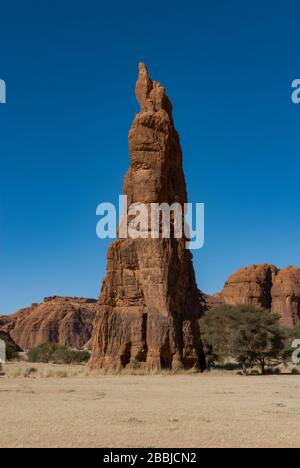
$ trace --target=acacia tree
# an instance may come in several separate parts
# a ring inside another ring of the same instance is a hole
[[[231,355],[232,349],[233,330],[234,320],[231,312],[234,312],[233,308],[226,306],[220,306],[209,311],[201,320],[201,330],[203,343],[208,367],[209,368],[217,362],[222,363]]]
[[[266,366],[279,359],[281,353],[285,346],[284,336],[279,324],[279,317],[268,310],[249,307],[240,311],[239,324],[238,330],[236,330],[233,346],[233,354],[239,362],[246,363],[254,363],[260,366],[262,374],[265,374]]]
[[[238,362],[242,364],[244,369],[249,365],[256,364],[260,366],[263,375],[267,365],[278,359],[284,347],[284,336],[279,324],[279,317],[267,310],[251,305],[240,305],[234,306],[226,305],[222,305],[208,312],[202,320],[201,324],[205,349],[208,354],[208,363],[216,361],[222,361],[226,358],[232,357]]]

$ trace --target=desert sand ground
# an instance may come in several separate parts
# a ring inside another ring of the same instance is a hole
[[[230,373],[183,374],[175,375],[109,375],[89,376],[82,367],[74,367],[66,372],[60,367],[39,366],[39,374],[28,378],[20,377],[20,364],[10,364],[5,367],[7,376],[0,378],[0,412],[1,418],[0,447],[161,447],[300,447],[300,375],[256,376],[243,377]],[[61,378],[67,374],[72,376]]]

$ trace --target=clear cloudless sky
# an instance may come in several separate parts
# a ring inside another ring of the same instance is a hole
[[[71,295],[97,297],[105,271],[108,241],[96,238],[96,205],[103,201],[115,202],[122,191],[123,176],[129,165],[127,138],[129,127],[138,108],[134,93],[139,60],[146,62],[152,78],[164,84],[173,103],[175,123],[181,137],[189,198],[193,202],[204,202],[206,211],[205,247],[194,253],[194,263],[199,287],[209,293],[219,290],[230,273],[247,264],[268,262],[283,267],[289,264],[300,265],[299,175],[300,171],[300,107],[291,102],[291,81],[300,77],[299,35],[300,1],[266,0],[243,2],[235,0],[195,1],[149,1],[10,0],[1,3],[0,51],[0,78],[7,82],[7,105],[0,105],[0,313],[10,313],[50,295]]]

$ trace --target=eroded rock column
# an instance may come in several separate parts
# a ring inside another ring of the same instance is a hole
[[[203,370],[205,363],[200,337],[198,321],[202,313],[202,308],[195,278],[190,251],[186,249],[186,238],[177,239],[172,236],[168,239],[159,238],[119,239],[111,244],[107,256],[107,273],[102,285],[97,316],[94,325],[91,363],[90,368],[101,368],[144,367],[150,370],[189,368],[197,366]],[[182,154],[178,135],[174,127],[172,116],[172,107],[163,87],[151,79],[144,64],[140,64],[138,80],[136,86],[136,96],[141,109],[135,118],[129,133],[130,167],[124,179],[124,192],[128,198],[128,204],[143,203],[148,206],[152,203],[179,203],[182,207],[187,200],[186,186],[182,166]]]

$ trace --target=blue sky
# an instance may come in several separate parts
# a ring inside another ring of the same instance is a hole
[[[176,127],[180,134],[184,156],[184,166],[190,201],[206,203],[206,241],[204,249],[194,252],[194,263],[199,287],[210,294],[221,288],[228,275],[240,267],[252,263],[270,262],[282,267],[291,264],[300,265],[299,237],[300,106],[291,103],[291,81],[300,77],[299,44],[299,24],[300,4],[296,1],[199,1],[103,2],[90,0],[12,1],[1,4],[0,47],[1,51],[0,78],[7,82],[7,104],[0,107],[0,313],[9,313],[49,295],[97,296],[105,273],[107,241],[100,241],[95,235],[97,203],[117,200],[128,165],[127,133],[138,107],[134,94],[138,62],[142,60],[147,64],[152,77],[164,84],[173,103]]]

